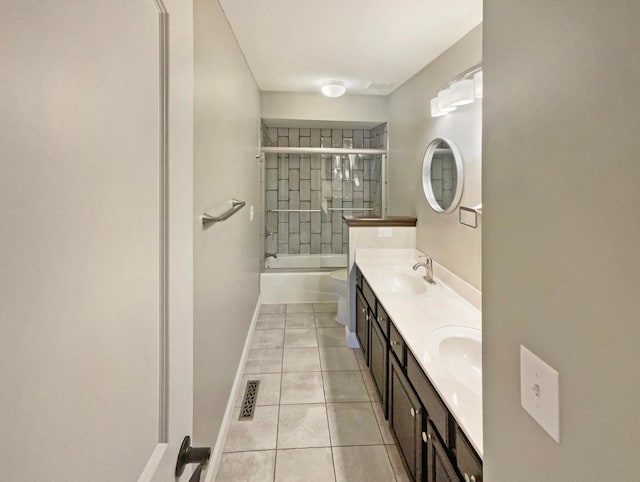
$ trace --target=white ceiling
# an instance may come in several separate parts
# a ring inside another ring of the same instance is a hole
[[[323,82],[334,79],[344,81],[349,93],[386,95],[411,77],[482,21],[482,0],[219,0],[222,6],[261,91],[318,92]],[[390,84],[384,88],[366,88],[371,84]]]

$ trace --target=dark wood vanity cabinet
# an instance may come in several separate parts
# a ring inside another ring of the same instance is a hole
[[[426,433],[427,444],[426,455],[426,482],[458,482],[464,480],[456,470],[453,463],[444,446],[440,440],[437,432],[431,422],[428,422]]]
[[[388,350],[387,339],[381,326],[377,319],[370,322],[370,333],[369,337],[370,341],[369,350],[369,365],[371,373],[376,385],[377,390],[381,398],[383,410],[386,419],[388,415],[387,406],[387,380]]]
[[[456,449],[456,456],[458,468],[465,481],[474,482],[482,482],[482,462],[476,454],[467,438],[459,427],[456,427],[456,439],[455,443]]]
[[[367,365],[369,365],[369,349],[368,351],[369,343],[369,308],[367,302],[366,302],[362,293],[358,287],[356,290],[356,335],[366,361]]]
[[[389,423],[401,454],[403,457],[410,476],[416,481],[423,481],[423,456],[424,443],[422,436],[424,421],[424,412],[418,399],[404,373],[400,364],[393,355],[389,362]]]
[[[408,346],[378,300],[360,271],[356,270],[357,282],[356,295],[356,333],[382,401],[384,412],[410,477],[416,482],[482,482],[482,461],[438,394]]]

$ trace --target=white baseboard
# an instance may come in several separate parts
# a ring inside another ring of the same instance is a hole
[[[236,411],[234,407],[237,393],[243,377],[244,370],[257,320],[259,315],[261,303],[261,298],[259,295],[250,326],[247,335],[241,358],[237,369],[235,378],[228,400],[225,412],[207,470],[205,479],[205,482],[213,482],[216,477],[220,464],[223,453],[224,446],[231,421]]]

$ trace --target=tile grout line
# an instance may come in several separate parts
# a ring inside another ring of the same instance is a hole
[[[322,378],[322,392],[324,395],[324,413],[327,418],[327,432],[329,435],[329,451],[331,454],[331,464],[333,468],[333,480],[336,481],[338,480],[338,476],[336,468],[336,461],[335,457],[333,453],[333,440],[331,437],[331,425],[329,422],[329,408],[327,404],[327,392],[324,387],[324,378],[322,368],[322,357],[320,357],[320,340],[318,340],[318,357],[320,360],[320,375]],[[315,310],[315,306],[313,307],[314,311],[313,318],[314,324],[316,320]],[[318,326],[316,322],[316,338],[318,338]]]
[[[314,311],[314,322],[316,329],[316,336],[318,343],[318,355],[320,364],[322,381],[323,389],[325,413],[329,438],[330,450],[332,461],[332,466],[334,477],[334,481],[337,481],[337,472],[335,464],[335,458],[333,448],[333,442],[331,434],[331,430],[330,425],[328,419],[328,408],[327,401],[323,371],[322,359],[320,356],[320,350],[318,334],[318,327],[316,321],[315,314],[315,305],[313,305]]]
[[[384,411],[382,405],[382,396],[380,402],[375,402],[376,403],[380,403],[383,416],[383,421],[378,420],[374,406],[373,407],[374,402],[367,390],[367,392],[376,423],[379,431],[383,446],[385,450],[390,467],[393,474],[396,482],[398,481],[398,477],[395,470],[385,442],[380,424],[384,422]],[[362,373],[362,370],[360,370],[362,380],[365,385],[365,389],[367,389],[367,386]],[[375,385],[374,388],[375,391]]]
[[[224,453],[227,454],[248,453],[255,452],[270,452],[290,450],[300,450],[322,448],[340,448],[363,447],[395,447],[391,444],[382,444],[378,443],[372,444],[365,444],[359,443],[361,444],[328,445],[324,445],[304,447],[284,447],[280,449],[262,449],[242,450],[226,452]],[[323,405],[321,404],[315,404],[318,405]]]
[[[331,430],[328,421],[328,416],[324,378],[322,375],[324,371],[320,357],[320,350],[318,334],[318,327],[315,321],[315,307],[313,307],[314,330],[316,335],[317,346],[311,347],[316,349],[317,354],[320,365],[320,371],[322,383],[326,422],[329,435],[329,446],[323,447],[300,447],[303,448],[329,448],[332,458],[332,467],[335,481],[337,477],[332,443],[331,438]],[[286,348],[284,345],[284,338],[281,346],[282,356],[280,364],[280,376],[278,409],[278,418],[276,422],[276,442],[274,462],[274,471],[273,476],[275,480],[277,470],[278,456],[279,449],[278,448],[279,423],[282,405],[297,405],[295,404],[282,404],[282,392],[284,369],[284,351]],[[237,452],[228,452],[231,453],[262,452],[269,452],[273,449],[266,449],[262,450],[241,450]],[[285,331],[287,328],[287,323],[286,304],[285,307]],[[244,375],[266,375],[262,373],[246,374]],[[260,405],[260,407],[275,406],[277,405]],[[356,370],[336,370],[339,371],[358,371]],[[269,349],[267,348],[255,348],[258,349]],[[355,403],[362,403],[360,402],[352,402]],[[272,372],[276,374],[279,372]]]
[[[282,355],[280,366],[280,380],[278,406],[278,418],[276,424],[276,433],[275,450],[274,457],[273,474],[273,478],[274,482],[275,482],[277,472],[278,454],[279,423],[280,419],[280,413],[282,405],[282,390],[284,362],[284,353],[285,337],[287,331],[283,332]],[[285,331],[286,329],[287,309],[285,304]]]

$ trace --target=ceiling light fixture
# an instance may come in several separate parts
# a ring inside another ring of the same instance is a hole
[[[346,91],[346,89],[343,82],[337,81],[329,81],[322,86],[321,90],[324,95],[328,97],[332,97],[333,98],[342,96]]]

